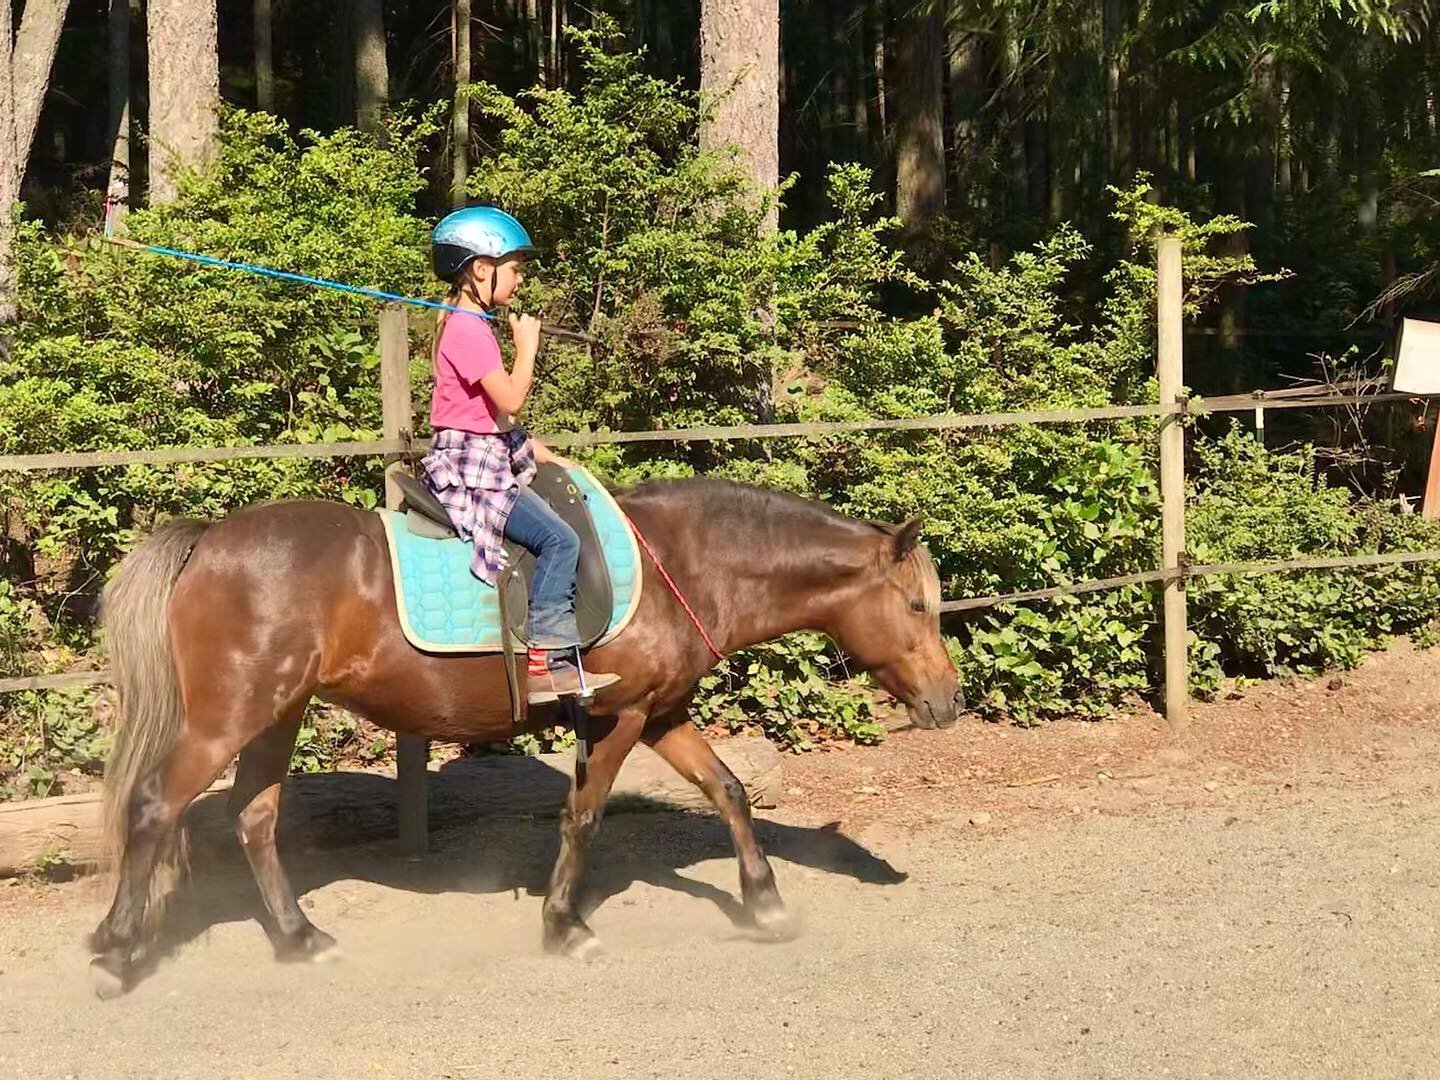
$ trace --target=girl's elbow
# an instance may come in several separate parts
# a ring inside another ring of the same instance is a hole
[[[493,405],[504,412],[512,414],[519,411],[525,400],[525,394],[522,393],[507,380],[503,382],[496,379],[493,383],[488,381],[482,386]]]

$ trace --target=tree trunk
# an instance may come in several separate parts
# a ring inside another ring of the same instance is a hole
[[[549,58],[550,62],[549,85],[556,88],[562,88],[565,84],[563,62],[563,30],[564,0],[550,0],[550,17]]]
[[[1367,90],[1351,97],[1351,106],[1354,111],[1355,137],[1355,170],[1358,174],[1360,202],[1358,208],[1358,221],[1365,233],[1373,233],[1378,230],[1379,217],[1380,172],[1384,149],[1384,135],[1381,129],[1381,108],[1377,92]]]
[[[825,161],[854,160],[853,94],[850,86],[852,71],[849,59],[852,43],[850,35],[852,10],[849,0],[845,0],[844,7],[836,11],[828,29],[827,51],[834,59],[824,91],[823,103],[819,111],[822,116],[819,145]],[[814,34],[818,40],[824,26],[811,23],[801,29],[800,33]]]
[[[929,10],[911,11],[899,20],[896,38],[898,69],[906,74],[897,86],[896,207],[905,230],[914,233],[945,210],[944,118],[945,19],[943,3],[935,3]]]
[[[535,73],[535,82],[540,85],[545,85],[545,64],[541,23],[540,0],[525,0],[525,13],[527,52]]]
[[[870,49],[870,65],[874,88],[873,111],[870,125],[877,137],[878,144],[883,147],[888,140],[890,115],[887,105],[886,50],[887,24],[885,0],[874,0],[867,5],[866,20],[866,39]]]
[[[1004,20],[1000,46],[1002,50],[1001,78],[1004,88],[1004,145],[1006,149],[1004,160],[1008,166],[1005,178],[1005,195],[1000,205],[1001,212],[1012,217],[1023,213],[1027,200],[1028,163],[1026,158],[1024,77],[1021,72],[1022,44],[1013,33],[1009,17]]]
[[[1218,327],[1219,365],[1214,384],[1219,391],[1224,392],[1239,384],[1239,376],[1244,360],[1244,340],[1246,297],[1244,285],[1228,284],[1221,287],[1219,298]],[[1217,211],[1246,219],[1248,207],[1244,171],[1244,142],[1234,128],[1229,128],[1216,146],[1216,159],[1223,163],[1218,170],[1216,186]],[[1249,252],[1249,232],[1241,231],[1226,236],[1219,242],[1224,255],[1237,257],[1243,256]]]
[[[1268,151],[1268,186],[1271,199],[1280,189],[1280,166],[1284,158],[1284,110],[1282,80],[1279,61],[1273,50],[1268,50],[1259,57],[1255,67],[1256,94],[1259,100],[1259,109],[1266,126],[1261,142],[1263,148],[1260,152]]]
[[[1283,196],[1289,196],[1293,187],[1293,156],[1290,101],[1291,89],[1288,77],[1281,75],[1279,87],[1279,101],[1278,124],[1276,140],[1276,185],[1278,193]]]
[[[711,112],[700,128],[700,144],[706,149],[738,148],[738,161],[761,192],[770,193],[778,186],[779,70],[779,0],[701,0],[701,91]],[[765,225],[772,230],[778,226],[777,210],[772,206]]]
[[[701,95],[708,113],[700,125],[699,139],[702,149],[722,152],[733,147],[740,167],[748,174],[756,189],[755,197],[771,199],[760,228],[773,232],[778,228],[778,208],[772,197],[779,181],[780,59],[779,0],[701,0]],[[752,362],[742,381],[753,414],[760,423],[773,420],[773,374],[768,363]],[[774,328],[773,309],[767,299],[759,299],[759,316]]]
[[[1197,141],[1193,118],[1188,106],[1182,102],[1180,107],[1178,136],[1182,173],[1185,180],[1193,184],[1197,178],[1197,154],[1196,145]]]
[[[1105,70],[1105,104],[1108,177],[1112,183],[1122,182],[1126,158],[1121,88],[1123,79],[1123,64],[1120,41],[1123,29],[1121,0],[1104,0],[1103,19],[1103,47]]]
[[[969,190],[973,162],[979,157],[981,135],[979,117],[984,98],[984,79],[985,75],[983,41],[979,34],[964,32],[950,44],[950,89],[953,132],[953,149],[951,170],[955,178],[955,198],[959,208],[975,201]]]
[[[50,74],[68,6],[69,0],[26,0],[18,34],[14,39],[12,67],[15,142],[20,179],[22,180],[50,79]]]
[[[453,107],[451,204],[458,208],[466,203],[466,183],[468,178],[470,133],[469,122],[469,99],[464,90],[471,78],[471,50],[470,46],[471,0],[454,0],[452,33],[455,80],[455,94]]]
[[[109,129],[113,134],[111,160],[106,195],[109,224],[118,230],[122,229],[130,197],[130,94],[131,4],[139,0],[110,0],[108,20],[109,74]]]
[[[384,106],[388,100],[388,70],[382,0],[354,0],[355,63],[357,123],[362,130],[373,131],[379,126]]]
[[[666,81],[672,80],[679,75],[675,45],[669,14],[669,4],[664,0],[636,0],[636,11],[635,20],[637,37],[648,53],[649,69]]]
[[[1048,196],[1047,217],[1051,224],[1057,224],[1065,218],[1067,208],[1066,195],[1069,178],[1066,174],[1068,164],[1060,125],[1057,121],[1052,96],[1052,105],[1046,116],[1044,123],[1046,146]]]
[[[150,0],[148,11],[148,43],[150,94],[150,191],[152,203],[168,202],[176,196],[176,170],[201,165],[214,155],[219,97],[218,31],[215,0]]]
[[[1043,121],[1037,118],[1024,120],[1021,125],[1025,165],[1023,177],[1025,203],[1027,214],[1037,219],[1043,217],[1047,210],[1048,196],[1045,186],[1048,176],[1047,146]]]
[[[257,108],[261,111],[273,113],[275,109],[274,92],[273,61],[272,0],[253,0],[253,41],[256,75],[256,94]]]
[[[13,227],[12,213],[19,194],[21,171],[21,162],[16,140],[16,113],[12,10],[10,3],[0,1],[0,360],[9,360],[11,335],[17,315],[12,275]]]
[[[870,63],[864,24],[867,0],[857,0],[855,7],[855,17],[851,24],[852,38],[846,45],[846,68],[848,74],[851,120],[854,130],[853,144],[860,161],[871,161],[873,140],[870,125],[868,94]]]

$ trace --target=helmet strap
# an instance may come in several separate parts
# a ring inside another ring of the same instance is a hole
[[[480,294],[471,272],[472,263],[467,264],[463,272],[462,285],[462,291],[481,307],[488,310],[492,306],[495,290],[498,284],[497,276],[492,269],[491,290],[491,299],[488,303]]]

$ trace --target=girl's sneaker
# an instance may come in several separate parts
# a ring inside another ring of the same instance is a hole
[[[556,701],[561,697],[578,696],[582,693],[581,671],[573,662],[564,660],[536,663],[536,657],[532,651],[528,671],[528,701],[530,705],[544,704]],[[591,672],[585,670],[583,692],[588,696],[620,681],[620,676],[610,673]]]

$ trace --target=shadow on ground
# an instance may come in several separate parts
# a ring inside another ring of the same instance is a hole
[[[559,844],[556,813],[568,793],[569,779],[536,759],[507,759],[506,788],[527,811],[519,814],[502,800],[505,793],[476,789],[474,766],[460,763],[433,774],[430,789],[430,853],[419,857],[402,855],[395,840],[396,784],[390,777],[366,773],[335,773],[292,778],[286,787],[278,849],[298,896],[342,880],[358,880],[423,894],[524,892],[543,895]],[[613,801],[591,850],[581,900],[586,914],[637,882],[712,901],[737,926],[746,922],[738,896],[680,873],[682,869],[712,859],[734,857],[728,827],[714,814],[687,812],[632,797]],[[141,967],[145,970],[220,923],[266,918],[260,897],[237,843],[230,834],[223,792],[199,800],[190,813],[196,837],[191,872],[167,910],[159,938]],[[756,833],[768,854],[791,863],[881,886],[901,883],[908,876],[833,825],[817,827],[796,826],[757,818]]]

